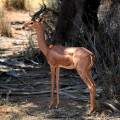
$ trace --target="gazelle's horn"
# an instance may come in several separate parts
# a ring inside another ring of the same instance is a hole
[[[32,16],[32,21],[35,21],[44,10],[45,12],[46,6],[45,4],[44,4],[41,9]]]

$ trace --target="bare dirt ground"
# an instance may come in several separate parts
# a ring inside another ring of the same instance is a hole
[[[50,82],[50,71],[48,65],[47,67],[43,67],[40,65],[33,65],[32,63],[20,64],[16,67],[16,63],[12,64],[12,65],[8,63],[11,62],[16,61],[23,62],[26,56],[22,56],[18,53],[23,50],[27,47],[26,36],[24,35],[28,33],[28,32],[21,29],[22,26],[25,22],[30,20],[30,18],[28,14],[28,12],[21,11],[17,11],[13,10],[15,11],[7,11],[6,14],[7,12],[9,18],[12,23],[12,29],[13,37],[11,38],[4,37],[0,37],[1,60],[0,67],[0,89],[2,90],[6,89],[10,92],[2,91],[1,101],[0,104],[1,104],[0,109],[0,120],[96,120],[105,119],[109,120],[109,117],[112,117],[113,113],[113,112],[108,109],[103,108],[100,103],[100,93],[98,98],[97,96],[96,99],[96,105],[95,112],[90,115],[90,116],[86,114],[89,109],[89,96],[88,92],[84,93],[84,94],[80,94],[74,91],[74,93],[69,95],[68,94],[66,95],[63,91],[63,95],[61,91],[60,100],[60,105],[58,109],[55,109],[56,99],[56,93],[55,96],[55,103],[53,109],[49,109],[48,107],[50,102],[50,91],[51,87]],[[68,93],[72,93],[70,91],[75,90],[76,90],[74,87],[79,86],[80,86],[84,87],[84,91],[88,89],[79,77],[74,77],[75,71],[70,71],[62,70],[61,72],[60,85],[60,89],[65,88],[71,87],[72,85],[74,89],[69,89],[71,90],[66,92]],[[77,96],[82,96],[85,94],[85,99],[76,99],[71,96],[70,95],[75,95],[73,94],[77,94]],[[15,72],[14,76],[12,76],[5,73],[9,72],[10,71]],[[9,88],[12,88],[13,92],[9,91]],[[73,77],[72,77],[68,75],[73,75]],[[114,120],[117,119],[118,118],[114,118]],[[39,92],[43,91],[43,93]],[[19,41],[22,40],[24,41]],[[3,94],[6,93],[8,94]]]

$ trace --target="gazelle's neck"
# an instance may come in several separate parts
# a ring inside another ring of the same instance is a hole
[[[38,27],[36,30],[37,35],[38,45],[40,49],[46,57],[47,52],[49,49],[47,42],[45,40],[45,33],[43,24],[42,24],[39,26]]]

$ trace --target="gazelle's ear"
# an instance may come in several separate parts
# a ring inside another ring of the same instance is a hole
[[[41,18],[43,18],[41,22],[44,22],[48,17],[48,15],[45,15]]]

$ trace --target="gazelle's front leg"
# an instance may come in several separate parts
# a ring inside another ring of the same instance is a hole
[[[55,74],[55,67],[54,66],[50,66],[51,70],[51,102],[49,106],[50,110],[52,108],[54,101],[54,86]]]
[[[58,108],[59,104],[59,80],[60,68],[56,68],[56,83],[57,95],[57,101],[56,108]]]

